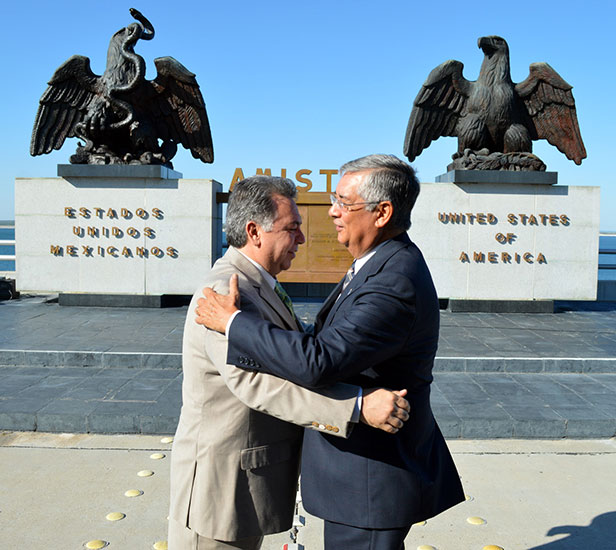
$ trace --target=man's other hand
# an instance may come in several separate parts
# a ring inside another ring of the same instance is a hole
[[[364,390],[363,394],[361,412],[361,421],[370,426],[393,434],[403,427],[405,421],[409,419],[410,404],[404,397],[407,393],[406,389],[398,391],[391,391],[384,388],[377,388],[375,389]]]
[[[230,277],[228,295],[219,294],[210,288],[206,286],[203,291],[204,297],[198,300],[198,305],[196,309],[196,323],[203,325],[212,330],[225,334],[227,324],[232,314],[239,309],[240,297],[237,273]]]

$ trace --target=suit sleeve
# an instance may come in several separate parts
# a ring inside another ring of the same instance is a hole
[[[382,272],[364,283],[344,300],[352,302],[341,304],[334,323],[324,329],[316,336],[285,331],[266,321],[243,311],[236,316],[229,330],[227,362],[246,368],[271,373],[306,387],[318,387],[347,378],[379,364],[396,355],[403,349],[415,322],[415,289],[411,280],[402,274]]]
[[[248,407],[291,423],[345,438],[349,436],[355,423],[351,421],[358,397],[359,388],[353,385],[340,383],[315,391],[304,388],[275,376],[261,372],[248,371],[227,363],[223,360],[227,354],[227,342],[225,337],[215,332],[207,330],[205,343],[207,351],[231,392]]]

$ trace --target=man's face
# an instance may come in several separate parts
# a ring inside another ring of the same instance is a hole
[[[261,231],[260,235],[261,239],[261,265],[275,278],[281,271],[289,269],[298,249],[299,245],[306,241],[301,229],[302,220],[295,203],[292,199],[280,196],[273,197],[277,204],[277,215],[270,232]]]
[[[378,231],[375,225],[376,211],[369,211],[365,209],[365,205],[358,205],[350,207],[350,211],[334,203],[329,210],[329,214],[335,226],[338,241],[346,247],[354,258],[359,258],[372,248],[378,237]],[[342,176],[336,188],[336,195],[340,202],[346,204],[361,203],[366,200],[358,194],[357,189],[362,180],[369,172],[350,172]]]

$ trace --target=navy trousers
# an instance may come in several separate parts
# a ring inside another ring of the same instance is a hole
[[[362,550],[404,550],[404,541],[411,527],[411,526],[401,528],[389,529],[367,529],[335,523],[325,520],[324,523],[324,550],[341,550],[345,549]]]

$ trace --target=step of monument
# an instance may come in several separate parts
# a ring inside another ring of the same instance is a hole
[[[496,373],[500,372],[507,373],[616,373],[616,358],[585,358],[549,357],[545,358],[523,357],[435,357],[434,372]]]
[[[0,350],[0,366],[74,367],[123,368],[181,369],[181,353],[172,353],[122,352],[95,351],[8,350]],[[576,358],[558,357],[554,358],[514,357],[440,357],[435,358],[434,372],[505,373],[616,373],[616,358]]]

